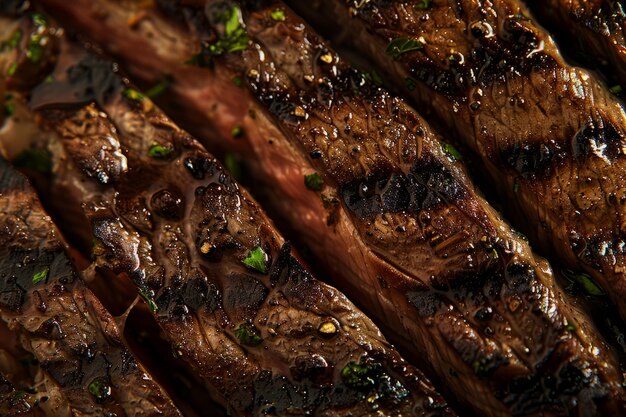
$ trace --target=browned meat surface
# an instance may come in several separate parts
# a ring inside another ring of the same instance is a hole
[[[40,417],[47,416],[51,417],[59,404],[52,405],[55,401],[50,399],[50,395],[45,389],[45,382],[39,378],[45,374],[41,370],[36,376],[32,370],[39,368],[34,364],[29,364],[32,357],[20,347],[16,335],[7,328],[5,323],[0,320],[0,416]]]
[[[67,217],[79,215],[88,221],[94,242],[92,251],[97,267],[130,277],[172,345],[174,354],[192,366],[216,398],[233,415],[401,416],[453,416],[453,412],[420,372],[407,364],[385,340],[376,327],[338,291],[318,281],[291,254],[290,248],[261,210],[195,140],[168,120],[147,97],[124,85],[110,64],[88,55],[74,55],[66,44],[53,75],[33,90],[26,109],[26,96],[11,90],[18,118],[12,118],[0,138],[4,143],[15,140],[14,132],[37,131],[25,139],[49,156],[48,184],[39,183],[67,199]]]
[[[526,1],[527,5],[552,29],[563,35],[562,46],[583,59],[585,64],[591,64],[603,70],[610,80],[615,81],[622,85],[612,87],[612,91],[621,94],[626,85],[626,9],[623,1],[607,0],[548,0],[544,1]]]
[[[23,348],[32,353],[46,375],[42,386],[64,406],[53,411],[55,416],[98,415],[137,416],[181,416],[163,391],[136,361],[122,343],[115,321],[84,285],[73,269],[49,217],[43,211],[34,192],[23,177],[5,161],[0,160],[0,277],[0,316],[10,329],[18,334]]]
[[[357,35],[350,38],[355,47],[367,53],[389,72],[389,80],[398,84],[422,106],[431,110],[438,120],[481,157],[485,168],[512,215],[540,249],[574,270],[588,274],[609,294],[624,318],[626,314],[626,286],[625,229],[626,199],[625,154],[626,115],[616,98],[590,73],[565,63],[548,34],[531,19],[519,1],[512,0],[484,1],[409,1],[400,3],[385,1],[317,1],[316,15],[319,21],[341,22]]]
[[[249,152],[256,173],[267,177],[276,196],[276,204],[335,274],[331,276],[382,321],[417,356],[423,357],[459,398],[484,416],[527,415],[623,415],[623,393],[616,365],[586,317],[564,303],[546,263],[533,255],[527,245],[479,195],[466,177],[461,165],[422,119],[401,100],[372,85],[364,75],[350,68],[299,19],[280,3],[257,1],[239,3],[211,1],[202,10],[163,2],[162,9],[138,6],[133,12],[107,1],[66,3],[48,0],[43,2],[118,57],[132,75],[149,83],[168,74],[171,83],[162,100],[188,125],[227,125],[214,117],[231,117],[243,104],[248,110],[246,117],[230,127],[232,135],[203,137],[214,148]],[[226,79],[243,88],[233,90],[239,105],[230,113],[208,113],[227,94],[234,94],[229,85],[222,94],[191,100],[200,91]],[[127,44],[138,37],[154,44],[137,59]],[[199,66],[192,82],[198,90],[186,88],[179,80],[193,64]],[[178,41],[166,46],[159,36],[147,36],[155,26]],[[128,26],[131,16],[141,16],[136,25]],[[164,73],[157,63],[161,61],[169,73]]]

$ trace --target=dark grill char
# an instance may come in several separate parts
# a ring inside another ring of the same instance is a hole
[[[557,30],[563,37],[563,47],[585,63],[602,69],[612,81],[616,81],[626,87],[626,9],[623,1],[613,0],[548,0],[546,1],[527,1],[528,7],[547,23],[549,28]]]
[[[112,72],[112,65],[88,55],[67,55],[58,61],[75,63],[68,68],[59,65],[53,76],[54,82],[45,82],[33,90],[29,105],[36,110],[26,113],[20,124],[45,130],[46,134],[39,144],[52,153],[53,165],[49,186],[76,207],[82,207],[82,216],[89,220],[94,241],[93,253],[97,267],[128,275],[148,303],[177,356],[188,362],[207,384],[217,400],[235,415],[387,415],[450,416],[454,415],[422,374],[403,361],[371,322],[338,291],[315,280],[291,253],[290,249],[258,206],[198,143],[168,120],[147,98],[128,98],[129,91]],[[255,247],[267,253],[266,272],[247,268],[242,262]],[[365,369],[351,376],[350,368]],[[154,146],[160,146],[161,154],[154,155]]]
[[[515,0],[481,1],[459,1],[460,8],[449,2],[432,2],[425,11],[416,6],[418,2],[365,1],[358,6],[353,1],[335,2],[321,0],[316,3],[316,20],[341,22],[360,36],[350,38],[359,50],[364,51],[388,70],[389,79],[408,91],[405,81],[410,80],[410,94],[418,105],[430,108],[438,120],[480,156],[488,174],[514,217],[542,251],[552,254],[571,269],[589,274],[605,289],[619,309],[622,317],[626,317],[626,260],[624,256],[626,191],[625,167],[626,115],[619,103],[594,76],[584,70],[566,65],[548,34],[536,25],[520,2]],[[391,41],[402,37],[423,38],[423,50],[406,53],[394,60],[384,52]],[[444,79],[455,79],[452,85],[438,83]]]
[[[114,320],[76,274],[59,240],[57,231],[41,207],[33,190],[23,176],[0,158],[0,316],[10,329],[19,334],[21,345],[35,357],[45,374],[41,384],[48,392],[49,404],[41,404],[47,415],[62,416],[78,415],[157,416],[177,416],[181,415],[163,391],[136,361],[124,345]],[[28,406],[19,400],[11,415],[19,415],[21,407]],[[101,388],[96,393],[100,398],[91,392],[95,386]],[[13,400],[22,395],[13,393]],[[23,399],[31,396],[24,392]]]
[[[482,415],[620,415],[623,411],[622,393],[615,365],[586,317],[569,308],[554,285],[550,270],[475,191],[459,163],[445,153],[439,140],[428,126],[407,104],[371,84],[364,75],[348,67],[305,25],[280,3],[257,1],[243,2],[243,16],[251,42],[243,53],[211,57],[209,68],[193,80],[182,80],[193,55],[206,51],[223,30],[219,25],[209,26],[217,10],[231,10],[235,2],[210,2],[204,11],[174,7],[180,20],[167,22],[156,10],[141,10],[150,25],[127,28],[128,15],[110,2],[64,4],[60,1],[48,0],[44,2],[120,58],[132,75],[148,81],[164,76],[156,62],[164,62],[173,83],[163,103],[171,105],[189,126],[213,124],[224,127],[240,106],[225,114],[208,114],[222,96],[209,93],[220,85],[249,109],[247,117],[235,121],[244,129],[241,135],[203,138],[215,148],[253,152],[254,169],[270,181],[275,203],[334,272],[334,277],[391,329],[407,348],[426,358],[450,388]],[[142,39],[151,24],[175,36],[181,44],[148,51],[138,60],[126,45]],[[308,191],[303,182],[303,175],[316,171],[325,182],[320,192]],[[223,80],[242,79],[248,88],[232,90]],[[95,17],[94,10],[107,16],[104,20]],[[184,15],[191,26],[183,31]],[[195,89],[187,89],[183,83],[194,83]]]

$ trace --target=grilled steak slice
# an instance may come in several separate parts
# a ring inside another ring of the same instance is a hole
[[[50,411],[48,415],[53,416],[57,406],[49,407],[47,403],[50,397],[42,380],[36,381],[36,377],[41,376],[45,373],[39,368],[39,375],[33,376],[33,369],[37,369],[37,365],[29,366],[31,356],[20,347],[16,335],[7,328],[4,322],[0,321],[0,416],[46,416],[45,410]],[[55,403],[54,398],[50,403]]]
[[[321,0],[317,9],[320,20],[328,21],[329,15],[360,35],[352,38],[359,49],[366,51],[391,73],[391,79],[401,85],[420,106],[430,108],[440,121],[478,154],[513,216],[541,250],[557,258],[571,269],[589,274],[609,294],[624,318],[626,314],[626,259],[624,255],[626,200],[626,179],[623,175],[626,159],[623,146],[626,134],[626,115],[616,99],[589,72],[566,65],[549,35],[527,16],[526,10],[517,0],[434,2],[412,1],[397,3],[380,0],[333,2]]]
[[[246,144],[256,155],[256,170],[269,178],[285,214],[332,269],[336,279],[403,340],[407,348],[427,358],[442,379],[462,399],[482,415],[618,415],[624,411],[619,380],[611,353],[589,354],[604,349],[587,318],[566,306],[554,285],[549,267],[533,255],[528,247],[478,195],[464,173],[462,166],[444,151],[438,138],[421,118],[403,102],[370,84],[363,75],[348,67],[307,26],[280,3],[258,1],[241,3],[210,1],[204,9],[176,7],[167,11],[167,16],[185,16],[190,28],[184,31],[185,18],[173,23],[153,9],[142,9],[141,16],[146,23],[129,28],[122,8],[106,1],[66,4],[50,0],[45,2],[118,56],[134,76],[151,80],[164,76],[159,67],[143,63],[163,60],[173,83],[167,93],[169,102],[188,108],[186,123],[192,125],[200,114],[206,114],[203,124],[224,124],[206,111],[218,103],[221,97],[204,95],[202,100],[186,100],[221,80],[242,80],[248,88],[236,89],[237,101],[250,108],[247,115],[233,131],[235,138],[205,138],[209,144],[243,151]],[[156,46],[147,50],[139,61],[126,46],[152,26],[174,35],[184,47],[159,52],[160,38],[143,38]],[[185,81],[196,86],[192,91],[177,83],[187,67],[184,61],[209,65],[200,78]]]
[[[550,27],[569,37],[563,39],[563,48],[568,49],[578,49],[574,52],[583,58],[586,64],[594,64],[607,73],[608,78],[626,86],[626,10],[622,2],[609,0],[550,0],[538,2],[527,1],[527,5]],[[622,92],[620,87],[615,93]],[[571,41],[576,38],[576,42]]]
[[[123,344],[115,321],[77,276],[60,242],[55,228],[41,207],[34,192],[23,177],[3,159],[0,163],[0,228],[3,232],[0,238],[0,268],[2,279],[0,283],[0,316],[12,330],[19,334],[22,346],[33,354],[47,375],[56,395],[67,402],[66,409],[55,411],[57,416],[67,415],[174,416],[181,415],[163,391],[137,362]]]
[[[35,123],[49,133],[40,144],[52,154],[51,187],[83,210],[83,216],[89,220],[95,242],[93,251],[98,267],[128,275],[137,286],[169,340],[176,355],[191,364],[217,398],[234,415],[394,415],[447,416],[454,415],[423,375],[403,361],[371,322],[338,291],[317,281],[291,254],[290,248],[261,210],[196,141],[169,121],[148,99],[135,90],[125,87],[110,65],[91,56],[63,56],[58,62],[73,63],[69,68],[60,65],[51,79],[35,89],[29,102],[37,112],[33,119],[22,119],[21,123]]]

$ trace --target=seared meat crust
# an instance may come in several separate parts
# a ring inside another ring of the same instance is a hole
[[[60,240],[55,227],[43,210],[34,191],[23,176],[0,158],[0,282],[0,316],[10,329],[19,335],[21,346],[33,355],[42,370],[41,385],[48,394],[45,400],[39,394],[39,402],[47,415],[62,416],[87,415],[150,416],[177,416],[181,415],[161,388],[146,372],[124,345],[114,319],[86,287],[75,271]],[[20,400],[10,415],[20,415],[22,408],[28,411],[37,407],[24,402],[30,394],[13,393],[12,401]]]
[[[37,146],[51,154],[51,174],[39,184],[67,197],[66,221],[79,214],[91,227],[83,232],[93,239],[92,253],[97,267],[130,277],[172,345],[174,355],[188,362],[206,383],[213,396],[234,415],[385,415],[450,416],[455,415],[421,372],[407,364],[385,340],[376,327],[338,291],[314,279],[293,255],[288,245],[254,201],[192,137],[172,123],[147,97],[123,83],[110,63],[74,50],[65,43],[53,76],[32,90],[22,120],[14,120],[16,130],[25,124],[39,129]],[[17,106],[26,107],[26,96],[13,92]]]
[[[192,129],[195,123],[225,126],[244,102],[249,113],[227,129],[228,135],[202,137],[213,148],[248,152],[255,171],[270,179],[277,205],[334,273],[333,278],[354,295],[407,346],[427,359],[456,395],[483,415],[622,415],[623,393],[615,364],[586,316],[568,307],[555,285],[550,269],[478,194],[450,150],[419,115],[401,100],[376,87],[365,75],[349,67],[282,3],[266,1],[229,2],[213,1],[200,9],[167,3],[167,9],[141,8],[142,24],[128,29],[120,15],[124,10],[106,1],[80,7],[47,0],[53,11],[83,24],[80,28],[123,62],[133,76],[149,81],[164,76],[160,68],[144,64],[164,60],[172,83],[163,104],[178,107],[177,115]],[[142,36],[152,25],[174,34],[180,43],[135,59],[124,41]],[[239,105],[223,116],[207,112],[219,103],[221,95],[197,97],[197,92],[225,84],[223,79],[243,83],[246,88],[225,91],[236,96]],[[243,47],[229,54],[215,49],[229,47],[223,42],[239,28],[245,29]],[[192,80],[180,81],[190,63],[207,67]],[[227,29],[223,16],[234,14],[236,24]],[[95,20],[95,10],[108,18]],[[193,82],[197,89],[187,89],[184,84]]]

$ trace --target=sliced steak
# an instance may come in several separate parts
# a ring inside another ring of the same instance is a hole
[[[624,412],[623,393],[615,364],[588,319],[565,304],[548,267],[478,194],[450,150],[421,118],[401,100],[374,86],[365,75],[349,67],[298,18],[280,3],[264,1],[236,2],[210,1],[202,9],[166,3],[167,9],[142,8],[140,13],[122,8],[109,1],[67,3],[50,0],[43,2],[118,57],[133,76],[150,82],[166,75],[159,66],[145,64],[163,61],[171,82],[163,104],[178,107],[176,112],[187,125],[223,125],[243,104],[248,114],[229,129],[229,135],[203,137],[214,148],[248,152],[256,173],[267,178],[276,196],[276,204],[335,274],[331,276],[382,321],[408,349],[427,360],[458,397],[483,416],[528,415],[619,415]],[[209,112],[225,94],[235,94],[239,105],[227,114]],[[158,27],[178,40],[163,51],[156,50],[161,38],[147,36],[150,27]],[[126,45],[137,39],[154,44],[138,60]],[[200,91],[223,87],[224,93],[192,101]],[[192,64],[199,66],[196,78],[179,82]],[[125,23],[136,13],[142,18],[134,28]],[[243,86],[236,90],[222,80]]]
[[[530,18],[519,0],[481,1],[411,1],[400,4],[386,1],[356,1],[334,2],[321,0],[316,9],[319,20],[341,22],[358,36],[350,37],[356,47],[367,53],[388,71],[390,79],[412,96],[417,104],[432,111],[438,120],[481,157],[484,167],[517,223],[543,252],[558,259],[572,270],[588,274],[610,295],[624,319],[626,315],[626,222],[626,178],[623,174],[626,163],[626,114],[616,98],[589,72],[568,65],[562,58],[550,36]],[[408,50],[404,43],[409,41],[413,48]]]
[[[92,251],[97,267],[130,277],[172,345],[174,354],[191,365],[207,385],[214,397],[234,415],[384,415],[450,416],[455,415],[420,372],[407,364],[385,340],[377,328],[338,291],[316,280],[291,253],[290,248],[258,206],[198,143],[164,116],[148,98],[123,83],[111,64],[89,55],[73,55],[68,45],[52,78],[34,89],[30,98],[31,116],[12,121],[14,130],[25,124],[40,129],[38,145],[51,155],[48,185],[75,207],[68,217],[78,212],[89,222],[94,244]]]
[[[123,344],[115,320],[85,286],[76,273],[59,240],[58,233],[39,203],[33,190],[23,177],[4,160],[0,160],[0,282],[0,316],[10,329],[19,334],[22,346],[32,354],[46,374],[47,390],[66,403],[64,410],[56,410],[56,416],[86,415],[149,416],[177,416],[181,415],[161,388],[145,371]]]

